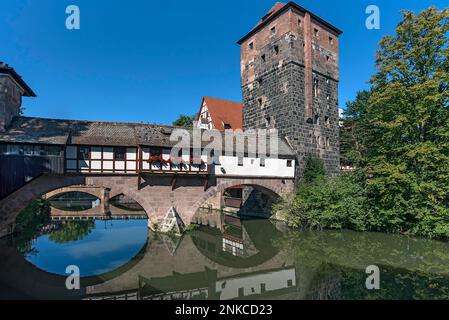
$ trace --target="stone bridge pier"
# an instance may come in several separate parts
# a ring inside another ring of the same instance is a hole
[[[208,199],[216,197],[220,193],[233,186],[251,186],[267,192],[277,196],[282,196],[294,190],[294,181],[286,179],[254,178],[249,179],[239,178],[221,178],[209,177],[208,188],[204,187],[204,177],[198,176],[177,176],[176,188],[172,188],[172,176],[151,175],[145,176],[143,184],[138,189],[136,176],[127,175],[119,176],[91,175],[87,176],[79,175],[43,175],[33,180],[12,194],[0,201],[0,237],[11,233],[14,229],[15,218],[33,200],[43,196],[55,195],[62,190],[79,191],[99,194],[104,200],[121,194],[131,197],[143,207],[149,218],[151,225],[160,223],[165,217],[171,208],[175,209],[182,221],[186,224],[190,224],[197,210],[206,203]],[[101,190],[105,190],[103,195]]]

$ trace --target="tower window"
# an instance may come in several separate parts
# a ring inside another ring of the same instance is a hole
[[[301,27],[302,25],[302,20],[300,19],[298,19],[298,26]]]
[[[272,27],[271,30],[271,34],[274,35],[276,34],[276,27]]]
[[[326,84],[329,84],[330,81],[328,77],[326,80]]]
[[[265,62],[266,60],[266,56],[264,53],[261,57],[262,61]]]
[[[258,98],[258,103],[259,107],[262,107],[263,106],[263,102],[262,98]]]
[[[318,97],[319,83],[318,79],[314,79],[313,88],[313,95],[315,98]]]
[[[329,118],[327,115],[325,118],[325,124],[328,125],[329,125]]]
[[[266,120],[266,126],[269,127],[271,126],[271,117],[267,117]]]
[[[327,94],[326,99],[329,100],[330,100],[330,96],[331,95]]]
[[[326,137],[326,146],[329,147],[330,145],[330,141],[329,137]]]
[[[274,49],[276,55],[279,54],[279,47],[277,46],[275,46]]]
[[[330,56],[326,56],[326,61],[329,62],[330,58]]]
[[[250,43],[249,44],[249,49],[252,50],[254,49],[254,43],[252,42]]]
[[[332,37],[329,37],[329,44],[332,45],[333,45],[334,41]]]
[[[315,28],[314,29],[314,33],[315,37],[318,37],[319,35],[319,30]]]
[[[315,115],[315,123],[316,125],[320,125],[320,119],[319,115]]]

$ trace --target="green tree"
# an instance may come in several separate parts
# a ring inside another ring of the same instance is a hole
[[[381,40],[376,62],[377,71],[371,80],[372,90],[365,109],[361,110],[361,130],[356,134],[358,143],[363,146],[361,156],[364,166],[369,200],[381,223],[381,228],[390,231],[424,235],[432,237],[449,237],[449,209],[448,205],[449,181],[449,9],[440,11],[432,7],[416,15],[408,11],[403,12],[403,20],[397,25],[395,36],[386,36]]]
[[[64,221],[59,229],[56,230],[50,234],[49,239],[57,243],[67,243],[84,239],[84,238],[90,234],[95,227],[95,222],[92,220],[82,220],[78,221]]]
[[[173,126],[188,128],[192,128],[193,127],[193,123],[196,119],[197,118],[196,114],[191,116],[190,116],[182,114],[178,117],[178,119],[173,122]]]
[[[365,139],[359,139],[364,134],[366,126],[365,118],[366,110],[371,93],[370,91],[365,90],[357,93],[357,95],[354,101],[350,101],[346,103],[346,110],[344,114],[343,124],[340,128],[340,136],[341,144],[340,151],[341,161],[343,165],[349,165],[357,167],[363,166],[362,155],[366,148],[361,142]]]
[[[355,179],[355,175],[351,173],[347,173],[336,177],[320,177],[309,183],[301,183],[298,188],[295,194],[274,205],[274,211],[281,217],[285,219],[290,226],[311,229],[349,229],[361,231],[370,229],[373,223],[371,216],[367,213],[365,191]]]
[[[326,175],[324,164],[322,160],[309,155],[310,156],[307,156],[305,160],[304,173],[303,177],[305,182],[311,182]]]

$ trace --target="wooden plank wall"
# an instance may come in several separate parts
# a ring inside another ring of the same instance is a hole
[[[56,156],[39,157],[15,155],[0,155],[0,199],[2,199],[13,192],[17,190],[31,180],[44,173],[64,174],[64,158]]]

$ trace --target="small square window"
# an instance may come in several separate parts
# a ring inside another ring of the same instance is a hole
[[[276,34],[276,27],[272,27],[271,29],[271,33],[272,35]]]
[[[89,159],[90,157],[90,148],[88,147],[79,147],[78,150],[78,158],[81,159]]]
[[[123,147],[115,147],[114,150],[114,156],[115,160],[125,160],[126,156],[126,149]]]
[[[250,43],[249,44],[249,49],[252,50],[254,49],[254,43],[252,42]]]
[[[287,167],[292,167],[292,162],[293,164],[292,160],[287,160]]]
[[[287,286],[290,287],[294,286],[293,285],[293,284],[292,280],[288,280],[287,282]]]

